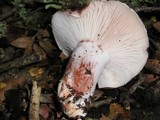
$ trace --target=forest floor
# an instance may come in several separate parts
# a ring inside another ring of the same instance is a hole
[[[70,120],[63,113],[59,105],[57,97],[57,88],[59,81],[63,74],[67,61],[68,61],[58,48],[53,36],[51,26],[51,19],[53,14],[59,9],[65,9],[69,8],[74,9],[82,9],[86,4],[85,0],[80,0],[79,2],[72,0],[50,0],[53,2],[45,2],[41,0],[4,0],[0,2],[0,120],[36,120],[36,118],[42,120]],[[149,38],[149,43],[150,43],[148,51],[149,55],[148,61],[142,71],[126,85],[115,89],[97,89],[92,99],[92,102],[89,108],[88,114],[84,120],[160,120],[160,0],[120,0],[127,4],[135,10],[142,20],[147,30]],[[36,102],[34,104],[33,100],[34,98]]]

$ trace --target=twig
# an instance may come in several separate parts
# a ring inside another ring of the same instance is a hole
[[[137,89],[144,81],[146,77],[140,74],[139,76],[139,80],[130,88],[128,92],[130,95],[134,93]]]
[[[160,7],[141,7],[139,8],[135,8],[133,9],[137,12],[159,12],[160,11]]]
[[[35,80],[33,83],[32,91],[31,100],[29,114],[29,120],[39,120],[39,113],[40,99],[41,91],[41,87],[39,87],[38,88],[37,83]]]
[[[46,59],[43,55],[42,57],[40,54],[33,53],[35,54],[33,54],[30,56],[19,58],[18,58],[14,60],[0,65],[0,72],[8,71],[9,70],[15,68],[20,68],[27,65],[34,63],[40,62]]]
[[[14,8],[10,11],[1,15],[0,16],[0,21],[2,21],[13,15],[13,14],[17,12],[17,7]]]

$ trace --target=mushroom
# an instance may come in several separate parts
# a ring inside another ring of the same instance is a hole
[[[117,1],[103,1],[93,0],[87,7],[80,11],[59,11],[53,15],[52,22],[52,27],[54,36],[57,43],[59,47],[63,52],[66,56],[71,57],[69,61],[64,74],[59,84],[58,89],[58,96],[64,112],[67,115],[72,118],[78,118],[85,117],[87,113],[87,106],[90,102],[95,90],[97,83],[98,83],[99,88],[106,88],[104,87],[114,88],[125,85],[128,82],[140,72],[144,66],[148,57],[147,49],[149,45],[147,33],[145,28],[142,22],[136,13],[125,4]]]

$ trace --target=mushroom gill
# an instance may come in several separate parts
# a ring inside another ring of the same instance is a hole
[[[125,4],[117,1],[109,1],[105,2],[93,0],[81,13],[75,12],[73,14],[69,11],[62,12],[60,11],[54,14],[52,20],[52,27],[54,36],[57,43],[59,47],[63,52],[66,56],[70,57],[67,67],[58,87],[58,96],[64,112],[67,115],[72,118],[76,118],[85,117],[87,113],[87,105],[90,101],[96,87],[97,82],[100,88],[109,87],[115,88],[121,86],[125,84],[129,81],[141,71],[148,57],[147,49],[148,47],[148,38],[146,30],[142,22],[136,13]],[[75,13],[78,14],[80,15],[75,15]]]

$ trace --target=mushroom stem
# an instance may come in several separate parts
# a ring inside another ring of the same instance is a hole
[[[73,52],[70,59],[61,82],[60,83],[58,89],[58,97],[60,98],[60,102],[64,111],[64,113],[68,115],[69,117],[76,118],[85,117],[87,112],[87,103],[91,102],[90,101],[91,96],[92,97],[95,90],[98,79],[104,67],[109,60],[109,55],[105,50],[105,52],[100,48],[101,47],[92,41],[86,40],[85,41],[81,41],[77,46]]]

